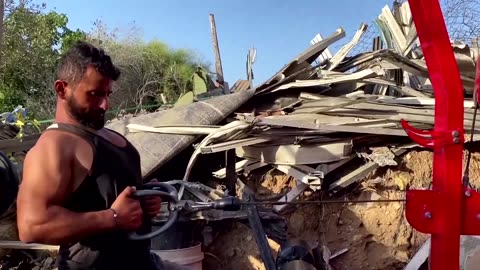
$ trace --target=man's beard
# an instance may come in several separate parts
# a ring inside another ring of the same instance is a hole
[[[73,96],[68,99],[69,111],[70,115],[73,117],[83,125],[89,128],[93,129],[98,130],[104,127],[105,123],[105,110],[101,109],[91,110],[93,111],[87,111],[87,109],[80,107]]]

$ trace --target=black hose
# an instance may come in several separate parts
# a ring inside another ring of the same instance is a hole
[[[167,192],[158,190],[148,189],[143,189],[135,191],[133,195],[134,198],[140,199],[147,196],[157,196],[161,197],[163,201],[166,201],[174,203],[178,203],[178,197],[176,189],[170,185],[164,183],[156,182],[144,184],[141,188],[154,188],[156,187],[165,189],[170,192]],[[129,234],[128,237],[131,240],[146,240],[151,239],[163,233],[169,229],[176,222],[178,218],[178,211],[173,210],[169,209],[170,214],[165,224],[158,229],[144,234],[139,234],[135,232]]]

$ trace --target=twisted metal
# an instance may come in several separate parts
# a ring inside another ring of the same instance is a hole
[[[441,7],[444,15],[445,21],[449,35],[452,40],[461,41],[471,46],[473,39],[480,38],[480,0],[440,0]],[[362,37],[357,45],[350,51],[349,56],[353,56],[361,53],[373,51],[372,50],[373,39],[381,34],[373,21],[376,18],[372,18],[372,22],[369,22],[367,31]],[[396,1],[402,3],[406,1],[406,0]]]

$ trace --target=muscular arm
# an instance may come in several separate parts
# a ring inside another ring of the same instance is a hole
[[[74,153],[75,148],[71,137],[63,134],[50,134],[39,140],[36,146],[29,151],[24,162],[24,172],[17,199],[17,224],[21,241],[59,245],[77,241],[90,234],[115,228],[115,222],[112,211],[108,210],[98,212],[76,213],[63,208],[62,204],[71,189],[73,167],[76,161]]]

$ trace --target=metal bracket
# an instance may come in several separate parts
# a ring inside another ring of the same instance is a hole
[[[411,225],[417,230],[432,233],[431,241],[430,269],[435,270],[441,269],[458,270],[460,253],[460,234],[465,233],[471,233],[480,232],[471,226],[478,226],[474,213],[478,213],[476,205],[480,205],[480,200],[477,193],[469,191],[471,197],[465,198],[465,191],[462,183],[464,128],[464,104],[463,87],[458,66],[448,34],[442,11],[438,0],[408,0],[410,8],[435,95],[435,126],[433,131],[424,131],[412,128],[406,121],[402,121],[402,125],[412,140],[425,147],[433,148],[433,174],[432,191],[420,190],[407,192],[406,216]]]
[[[445,132],[441,131],[431,130],[423,130],[417,129],[413,127],[405,120],[401,120],[401,124],[403,128],[409,137],[416,143],[424,147],[432,149],[437,148],[448,146],[454,144],[459,144],[464,143],[465,139],[463,130],[453,130]]]
[[[407,192],[406,197],[406,217],[409,223],[417,230],[423,233],[431,234],[446,233],[450,232],[445,231],[442,222],[443,217],[448,214],[442,207],[442,205],[438,203],[444,196],[441,192],[430,190],[412,190]],[[480,235],[480,193],[477,192],[469,188],[464,188],[462,200],[461,226],[460,230],[462,235]]]

